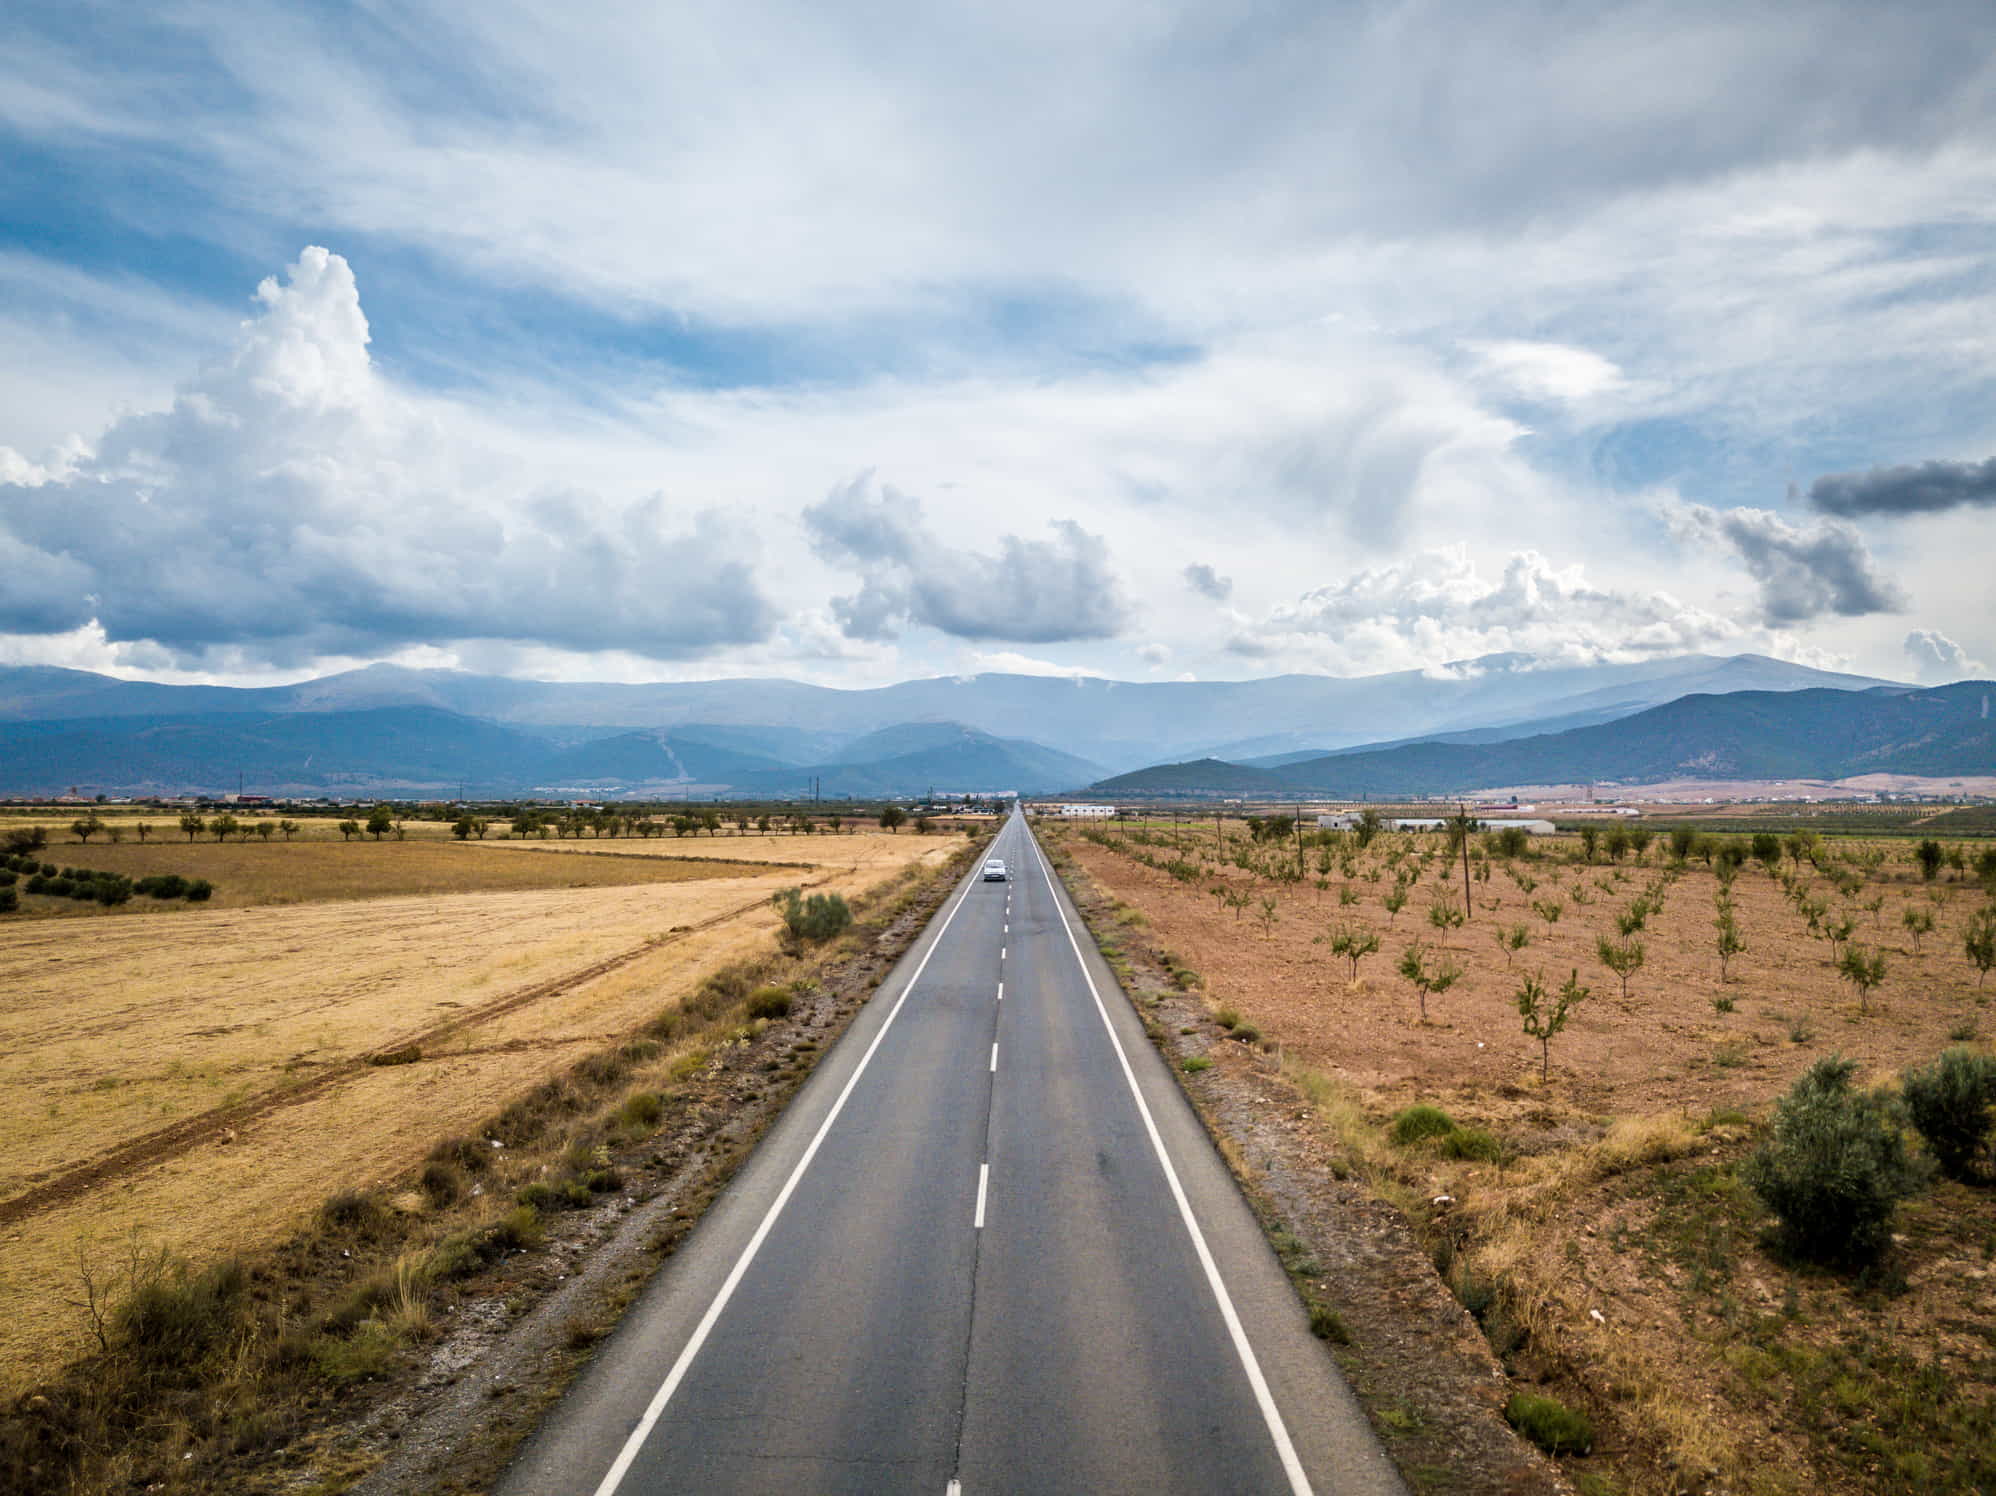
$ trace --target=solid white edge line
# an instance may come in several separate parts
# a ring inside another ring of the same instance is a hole
[[[884,1038],[913,990],[974,883],[966,880],[944,921],[876,1034],[714,1298],[614,1462],[597,1487],[593,1496],[613,1496],[725,1307]]]
[[[1257,1401],[1295,1496],[1313,1496],[1312,1489],[1237,1313],[1135,1077],[1134,1072],[1067,917],[1044,856],[1033,839],[1032,846],[1079,967],[1107,1031],[1153,1147]]]
[[[988,1162],[980,1164],[973,1228],[982,1230],[985,1224],[989,1166]]]

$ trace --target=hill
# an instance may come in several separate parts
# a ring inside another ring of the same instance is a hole
[[[1181,795],[1223,795],[1260,797],[1294,795],[1297,787],[1276,773],[1249,765],[1235,764],[1210,757],[1185,763],[1154,766],[1103,780],[1088,787],[1086,794],[1117,798],[1171,797]]]
[[[1996,773],[1996,726],[1988,717],[1991,683],[1967,682],[1931,690],[1756,692],[1690,696],[1610,723],[1493,744],[1423,743],[1365,753],[1327,756],[1270,771],[1296,789],[1341,794],[1396,795],[1442,794],[1517,784],[1617,781],[1640,784],[1678,778],[1839,778],[1875,772],[1938,776]]]

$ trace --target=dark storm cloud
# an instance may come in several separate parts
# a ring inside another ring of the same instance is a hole
[[[1763,621],[1778,628],[1830,615],[1853,617],[1900,610],[1907,601],[1898,587],[1878,571],[1860,536],[1848,526],[1828,521],[1805,527],[1792,525],[1770,511],[1748,508],[1720,511],[1701,505],[1682,505],[1670,517],[1680,534],[1734,552],[1758,584]]]
[[[1823,476],[1811,485],[1808,497],[1813,507],[1825,513],[1843,516],[1896,515],[1939,512],[1965,506],[1996,507],[1996,457],[1979,463],[1939,461]]]

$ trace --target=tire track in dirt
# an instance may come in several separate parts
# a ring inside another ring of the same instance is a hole
[[[334,1062],[307,1079],[225,1106],[215,1107],[136,1137],[93,1160],[67,1168],[0,1204],[0,1229],[77,1197],[98,1186],[136,1173],[217,1136],[321,1095],[366,1070],[376,1056],[429,1045],[601,978],[658,950],[768,906],[766,895],[718,913],[588,965],[512,992],[423,1029],[394,1038],[369,1053]],[[799,885],[812,888],[830,880],[822,877]]]

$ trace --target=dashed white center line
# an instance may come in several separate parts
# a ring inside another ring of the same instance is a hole
[[[997,1068],[998,1052],[998,1045],[995,1041],[991,1046],[990,1062],[989,1069],[994,1074]]]
[[[1000,958],[1002,962],[1006,957],[1006,947],[1001,946]]]
[[[1004,985],[1001,980],[997,985],[997,1000],[1002,1002],[1004,994]]]
[[[974,1229],[983,1229],[985,1224],[989,1163],[982,1163],[980,1170],[974,1220]]]

